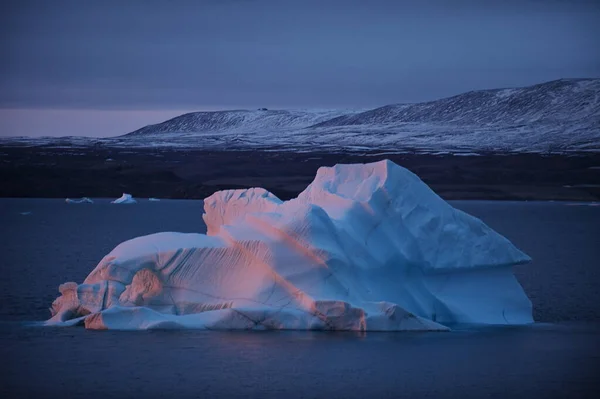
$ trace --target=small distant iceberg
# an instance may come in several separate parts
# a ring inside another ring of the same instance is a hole
[[[134,204],[138,202],[133,198],[131,194],[123,193],[121,197],[113,201],[111,201],[111,203],[116,204]]]
[[[151,198],[153,197],[147,199],[149,200],[147,201],[156,202],[161,200],[157,198]]]
[[[65,201],[67,203],[71,203],[75,204],[84,203],[94,203],[92,202],[94,201],[87,197],[84,197],[76,199],[66,198]]]

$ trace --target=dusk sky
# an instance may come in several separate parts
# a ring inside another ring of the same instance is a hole
[[[247,108],[363,108],[395,103],[431,100],[475,89],[520,86],[566,77],[600,77],[600,1],[314,1],[58,1],[20,1],[3,1],[0,5],[0,135],[71,135],[106,136],[122,134],[188,111]]]

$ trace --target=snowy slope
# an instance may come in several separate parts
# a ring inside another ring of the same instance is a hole
[[[284,130],[302,128],[325,121],[340,115],[344,111],[312,111],[284,110],[233,110],[229,111],[198,112],[188,113],[158,124],[146,126],[129,134],[133,136],[164,133],[217,132],[252,132],[262,130]]]
[[[491,152],[541,152],[545,153],[600,152],[600,79],[563,79],[522,88],[478,90],[426,103],[390,105],[366,111],[322,110],[243,110],[188,113],[158,124],[147,126],[123,136],[108,139],[70,138],[22,138],[0,139],[0,145],[17,145],[86,146],[98,144],[121,147],[171,147],[225,150],[262,149],[286,151],[357,151],[382,150],[392,152],[439,152],[466,153]]]
[[[452,324],[523,324],[532,322],[531,304],[512,272],[512,266],[530,261],[529,257],[478,219],[454,208],[438,196],[413,173],[389,161],[344,165],[320,168],[313,182],[296,198],[285,202],[263,189],[230,190],[218,192],[206,199],[204,219],[208,234],[159,233],[123,242],[107,255],[80,285],[70,282],[59,286],[61,295],[53,303],[50,325],[82,324],[91,329],[138,329],[161,328],[375,330],[445,330]]]
[[[523,88],[501,89],[474,91],[426,103],[390,105],[362,112],[343,113],[334,111],[317,113],[290,111],[230,111],[188,114],[157,125],[148,126],[122,138],[122,144],[135,145],[134,136],[142,135],[154,145],[191,146],[213,148],[274,148],[294,150],[327,149],[331,151],[342,150],[360,151],[374,149],[394,151],[411,150],[430,152],[440,151],[459,152],[549,152],[600,151],[600,79],[562,79]]]
[[[564,79],[523,88],[474,91],[443,99],[424,103],[391,105],[348,116],[342,116],[319,123],[313,127],[324,127],[358,125],[392,125],[402,123],[433,123],[476,126],[495,125],[504,127],[540,123],[555,123],[580,124],[586,127],[599,126],[600,116],[600,79]]]

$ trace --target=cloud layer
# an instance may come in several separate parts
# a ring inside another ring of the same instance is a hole
[[[191,109],[219,106],[226,107],[362,107],[433,99],[473,89],[525,85],[562,77],[600,77],[600,57],[596,38],[600,36],[600,5],[591,1],[489,1],[427,2],[375,1],[286,2],[276,1],[117,1],[90,2],[62,1],[8,1],[2,3],[0,27],[0,108]]]

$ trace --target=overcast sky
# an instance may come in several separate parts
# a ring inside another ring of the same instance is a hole
[[[303,108],[372,107],[393,103],[425,101],[474,89],[520,86],[566,77],[600,77],[600,1],[519,0],[397,1],[266,1],[256,0],[158,1],[62,1],[0,1],[0,135],[113,135],[125,133],[148,123],[155,123],[185,111],[242,108]]]

